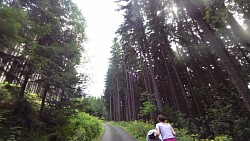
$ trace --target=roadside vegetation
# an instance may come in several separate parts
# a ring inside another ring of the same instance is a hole
[[[91,116],[84,111],[92,111],[91,109],[77,108],[70,108],[52,109],[49,105],[45,105],[46,109],[46,113],[43,117],[39,116],[39,111],[41,100],[34,94],[29,93],[24,98],[17,96],[21,86],[5,83],[0,85],[0,137],[1,135],[0,141],[15,141],[19,140],[32,141],[83,141],[97,141],[101,136],[104,130],[102,123],[97,117]],[[89,107],[86,105],[91,105],[87,99],[81,100],[82,101],[75,99],[70,102],[75,102],[73,106],[84,106],[82,105],[76,105],[80,103],[85,103],[85,107]]]
[[[87,60],[83,45],[86,40],[85,29],[86,24],[83,16],[75,3],[70,0],[1,0],[0,3],[0,141],[84,141],[97,140],[103,131],[103,127],[100,120],[96,117],[101,117],[97,111],[93,112],[97,105],[93,103],[97,100],[83,92],[89,79],[87,74],[77,72],[77,67],[83,67]]]
[[[140,121],[136,121],[126,122],[123,121],[119,122],[108,122],[119,127],[123,129],[132,136],[136,138],[139,141],[144,141],[146,140],[146,136],[149,130],[151,130],[155,128],[152,123],[144,122]],[[174,128],[176,132],[176,137],[178,141],[198,141],[198,135],[196,134],[191,134],[188,128]],[[222,135],[220,136],[216,136],[215,139],[203,139],[200,141],[233,141],[231,140],[233,139],[226,135]]]

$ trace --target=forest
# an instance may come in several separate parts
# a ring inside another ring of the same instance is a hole
[[[86,23],[84,16],[76,4],[69,0],[0,0],[0,141],[97,141],[103,132],[102,120],[113,121],[118,124],[127,122],[129,127],[135,126],[131,129],[140,128],[147,124],[155,125],[157,114],[162,114],[166,116],[168,121],[172,123],[174,128],[179,129],[177,133],[185,141],[189,141],[185,135],[193,136],[198,139],[207,139],[212,140],[220,137],[240,141],[247,141],[250,137],[250,32],[250,0],[115,0],[119,7],[118,11],[123,14],[123,21],[116,32],[111,49],[110,65],[107,71],[105,89],[103,96],[99,98],[89,96],[85,91],[89,79],[88,75],[77,71],[77,67],[83,67],[87,62],[85,48],[83,44],[87,39],[87,35],[85,35]],[[141,135],[144,140],[145,130]]]
[[[85,56],[85,50],[83,44],[86,40],[85,30],[86,24],[84,18],[76,4],[69,0],[0,0],[0,96],[0,141],[57,141],[75,140],[89,141],[94,139],[94,137],[99,135],[103,129],[101,121],[96,117],[100,116],[97,110],[94,111],[95,106],[101,106],[101,102],[97,103],[97,99],[86,95],[83,91],[86,85],[87,75],[83,73],[78,73],[76,69],[86,63]],[[92,116],[85,113],[90,113]]]
[[[250,126],[249,122],[250,114],[250,67],[249,63],[250,51],[250,1],[246,0],[118,0],[119,11],[123,13],[124,20],[117,32],[117,37],[114,38],[112,49],[112,55],[106,81],[106,88],[104,96],[104,102],[108,111],[107,116],[109,120],[120,121],[132,121],[136,120],[151,121],[155,121],[158,113],[166,115],[169,121],[176,127],[181,128],[185,126],[190,133],[196,134],[202,139],[208,138],[212,139],[216,136],[221,135],[228,135],[235,140],[247,141],[250,137]]]

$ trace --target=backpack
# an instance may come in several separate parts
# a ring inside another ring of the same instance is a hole
[[[148,137],[150,140],[151,141],[160,141],[159,136],[155,136],[153,132],[152,134],[149,134]]]
[[[153,132],[152,134],[148,135],[149,139],[151,139],[151,140],[155,138],[155,136]]]

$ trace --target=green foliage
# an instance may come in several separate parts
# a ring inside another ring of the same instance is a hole
[[[234,122],[233,133],[237,134],[238,137],[236,138],[239,138],[243,140],[247,138],[250,138],[250,125],[249,121],[250,117],[239,117],[238,119],[234,120]]]
[[[206,19],[208,23],[215,24],[219,22],[221,22],[226,19],[227,19],[228,15],[228,9],[226,8],[220,8],[220,9],[215,11],[214,8],[215,7],[213,7],[208,4],[206,8],[205,16],[205,20]]]
[[[174,125],[173,126],[177,128],[184,128],[188,127],[188,125],[189,119],[186,118],[184,114],[179,111],[174,111],[172,107],[166,106],[164,108],[164,115],[167,115],[167,120],[172,123],[174,123]]]
[[[75,87],[79,80],[77,76],[76,66],[80,63],[81,56],[84,50],[82,44],[86,38],[85,35],[85,20],[77,6],[72,0],[60,1],[50,1],[46,0],[40,1],[29,0],[21,1],[15,1],[4,0],[0,2],[0,58],[1,62],[0,69],[1,78],[6,77],[6,81],[11,82],[20,83],[25,90],[20,92],[21,87],[8,83],[0,84],[0,138],[4,140],[13,140],[38,141],[51,140],[58,135],[60,131],[55,127],[61,126],[66,128],[66,123],[73,124],[77,118],[82,116],[74,117],[70,120],[67,119],[78,112],[78,107],[83,109],[87,102],[76,96]],[[37,115],[42,103],[41,100],[42,93],[36,94],[27,93],[31,90],[43,91],[48,85],[47,94],[45,100],[45,110],[40,113],[44,114]],[[79,133],[84,132],[96,133],[97,129],[91,125],[87,125],[88,129],[81,127]],[[24,79],[28,80],[32,80],[27,87]],[[76,135],[72,140],[77,140],[80,135]],[[85,139],[89,139],[87,134]],[[36,86],[36,88],[32,87],[31,85]],[[34,73],[37,75],[32,75]]]
[[[92,117],[89,115],[85,113],[77,113],[79,114],[69,117],[68,122],[65,127],[58,126],[59,130],[57,131],[56,140],[62,141],[66,140],[71,141],[80,141],[78,140],[85,141],[90,141],[96,139],[101,134],[103,130],[103,126],[101,122],[101,121],[94,117]],[[62,127],[62,130],[59,129],[61,129]]]
[[[41,103],[41,101],[37,94],[33,93],[29,93],[25,95],[25,97],[29,103],[30,103],[32,108],[36,111],[40,111],[39,110]]]
[[[1,83],[0,95],[3,99],[0,100],[0,111],[1,109],[0,116],[1,117],[0,124],[0,136],[5,140],[18,140],[22,137],[24,138],[28,136],[32,129],[39,127],[41,123],[38,119],[37,114],[34,108],[33,108],[35,104],[34,104],[37,97],[37,96],[33,95],[33,97],[29,97],[25,98],[18,97],[18,92],[20,88],[20,87],[6,82],[2,84]]]
[[[220,136],[216,136],[214,141],[232,141],[232,137],[231,139],[228,135],[222,135]]]
[[[23,25],[27,19],[27,16],[25,12],[21,9],[12,7],[11,7],[4,6],[0,7],[0,44],[4,44],[5,46],[12,47],[18,42],[22,41],[23,40],[19,33]]]
[[[17,86],[13,84],[7,83],[9,82],[3,82],[5,83],[0,83],[0,101],[3,102],[7,100],[7,101],[12,100],[17,96],[19,91],[20,91],[20,86]]]
[[[87,141],[97,139],[103,131],[103,126],[100,120],[85,113],[77,113],[77,108],[67,109],[63,109],[55,110],[48,108],[43,117],[38,118],[38,114],[37,112],[41,103],[39,99],[36,94],[26,94],[24,98],[18,97],[18,91],[14,91],[20,87],[8,83],[5,83],[1,85],[1,96],[6,99],[0,100],[0,133],[1,139],[8,141],[21,140],[32,141],[34,140],[39,141],[50,140],[56,141],[54,140],[63,141],[67,140],[78,141],[78,140]],[[5,97],[8,96],[8,98]]]
[[[234,114],[240,112],[239,109],[235,109],[232,104],[226,104],[226,106],[224,102],[215,101],[207,111],[207,120],[210,121],[210,127],[212,127],[212,131],[214,132],[216,136],[225,135],[229,136],[234,137],[240,140],[245,140],[245,138],[249,138],[250,136],[250,128],[249,130],[250,125],[248,122],[250,117],[246,115],[246,116],[238,114]]]
[[[175,128],[176,136],[176,137],[178,140],[179,141],[193,141],[194,138],[190,135],[188,130],[184,128],[183,129],[179,129]]]
[[[98,98],[90,96],[89,98],[86,98],[86,106],[84,108],[86,113],[87,113],[93,116],[101,118],[102,117],[103,117],[104,108],[104,104],[102,99],[100,98]]]
[[[145,141],[146,136],[149,130],[155,129],[153,128],[155,127],[151,124],[146,123],[139,121],[132,121],[130,122],[111,122],[111,123],[120,127],[124,129],[131,135],[133,136],[140,141]]]
[[[144,116],[156,111],[157,109],[157,107],[151,102],[148,101],[144,102],[142,107],[140,107],[140,115]]]
[[[216,133],[220,134],[224,133],[229,134],[231,133],[229,132],[231,128],[233,128],[229,121],[230,121],[232,117],[230,116],[233,114],[231,109],[233,108],[229,105],[225,106],[227,107],[221,107],[220,109],[217,107],[212,108],[212,107],[208,110],[209,114],[207,115],[214,118],[211,123],[211,125]]]
[[[153,102],[147,101],[147,97],[151,96],[150,95],[148,92],[143,92],[141,95],[141,99],[139,99],[143,102],[143,106],[140,107],[140,111],[139,115],[144,116],[149,115],[149,114],[157,111],[157,107],[152,103]]]
[[[138,141],[145,141],[146,136],[149,130],[151,130],[155,128],[152,124],[148,123],[146,123],[138,121],[133,121],[129,122],[110,122],[113,124],[118,126],[122,128],[126,131],[131,135],[135,137]],[[177,136],[176,136],[178,141],[193,141],[193,140],[192,136],[188,133],[187,129],[179,129],[175,128],[175,129]]]

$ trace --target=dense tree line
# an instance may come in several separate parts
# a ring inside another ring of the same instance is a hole
[[[82,44],[85,38],[84,31],[84,20],[76,5],[69,0],[63,1],[59,0],[55,1],[48,1],[50,0],[40,1],[18,0],[16,1],[2,0],[0,4],[1,15],[1,30],[1,39],[0,43],[1,47],[0,54],[1,54],[0,59],[1,63],[0,67],[1,77],[1,82],[6,82],[18,85],[21,87],[19,94],[20,97],[24,97],[26,92],[38,93],[42,100],[40,111],[40,116],[44,112],[45,101],[50,105],[56,105],[65,101],[71,98],[77,84],[85,75],[77,76],[76,67],[80,62],[81,52],[83,52],[83,48]]]
[[[63,127],[60,130],[64,128],[63,125],[67,124],[67,118],[72,115],[80,111],[86,111],[89,102],[82,98],[84,93],[82,88],[88,77],[84,74],[78,74],[76,68],[81,62],[84,52],[84,48],[82,44],[85,40],[85,21],[81,12],[76,5],[70,0],[0,0],[0,93],[0,140],[50,140],[56,140],[56,133],[61,134],[60,136],[67,136],[68,132],[62,135],[58,127],[59,126]]]
[[[112,48],[112,55],[106,81],[106,88],[104,98],[108,112],[107,116],[110,120],[121,121],[123,120],[128,121],[141,119],[146,120],[154,120],[155,114],[162,113],[169,115],[169,108],[176,112],[183,113],[189,124],[190,132],[194,132],[199,134],[201,138],[212,138],[216,135],[226,134],[232,137],[236,140],[247,140],[250,136],[250,126],[248,122],[250,113],[250,76],[249,60],[250,54],[249,46],[250,36],[250,25],[249,20],[250,2],[247,0],[208,0],[119,0],[120,11],[123,12],[124,20],[117,32],[118,37],[114,39],[114,44]]]

